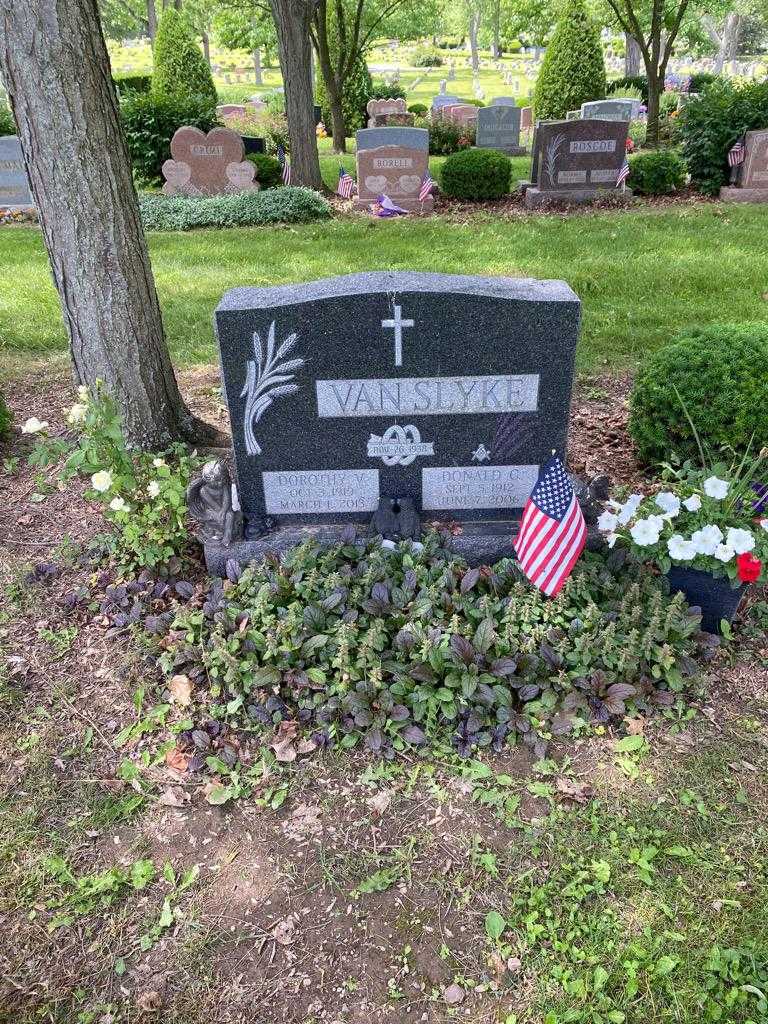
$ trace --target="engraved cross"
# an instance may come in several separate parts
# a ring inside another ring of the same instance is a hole
[[[382,329],[394,329],[395,357],[395,366],[402,366],[402,329],[414,326],[414,319],[402,319],[402,307],[399,305],[394,305],[393,311],[395,316],[391,319],[386,319],[382,320]]]

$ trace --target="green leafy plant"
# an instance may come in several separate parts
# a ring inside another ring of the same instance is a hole
[[[113,78],[119,97],[126,97],[133,93],[140,93],[145,94],[150,92],[152,87],[152,75],[148,73],[134,72],[113,73]]]
[[[152,91],[156,98],[173,98],[184,99],[199,97],[214,107],[217,101],[217,95],[210,69],[183,13],[169,5],[164,10],[159,22],[153,48],[153,62]]]
[[[151,883],[156,875],[152,860],[138,860],[127,868],[116,866],[102,872],[76,876],[65,859],[54,854],[44,859],[45,874],[58,885],[58,892],[49,898],[47,906],[57,911],[49,925],[49,931],[70,924],[76,917],[89,915],[98,909],[107,908],[129,891],[141,891]]]
[[[683,151],[694,183],[705,194],[713,195],[729,181],[728,151],[745,131],[764,128],[768,121],[768,80],[733,85],[729,80],[719,80],[705,88],[700,98],[691,100],[683,107],[678,119]]]
[[[546,120],[564,118],[568,110],[579,109],[582,103],[604,98],[606,93],[606,78],[599,30],[590,17],[582,0],[568,0],[549,43],[536,83],[533,104],[536,118]]]
[[[448,157],[440,170],[440,180],[441,188],[445,195],[453,198],[469,200],[485,200],[498,199],[508,194],[511,174],[511,162],[505,154],[493,150],[481,149],[468,149]]]
[[[433,155],[450,155],[469,148],[475,143],[475,128],[470,125],[459,125],[449,120],[426,118],[417,120],[417,126],[428,129],[429,135],[429,152]]]
[[[199,128],[202,132],[209,132],[218,122],[215,108],[208,98],[197,96],[181,98],[177,97],[158,97],[153,94],[132,93],[121,104],[120,111],[134,172],[141,181],[154,183],[160,180],[162,164],[171,157],[170,148],[171,139],[178,128],[187,125]]]
[[[628,89],[633,90],[637,90],[643,103],[647,104],[648,100],[648,85],[647,76],[644,75],[626,76],[608,82],[606,88],[607,95],[624,95]]]
[[[16,125],[11,111],[2,103],[0,103],[0,137],[5,136],[11,136],[16,134]]]
[[[422,117],[428,114],[429,110],[428,106],[422,103],[413,103],[407,106],[407,111],[417,116]]]
[[[695,423],[706,448],[716,453],[725,447],[744,453],[752,442],[759,449],[768,444],[768,405],[765,400],[765,382],[768,378],[768,328],[762,324],[726,324],[688,330],[648,359],[637,376],[630,399],[629,431],[641,458],[648,463],[661,463],[673,453],[683,459],[697,457],[700,453],[690,422]]]
[[[282,185],[282,166],[277,158],[265,153],[255,153],[246,155],[246,159],[253,163],[257,169],[257,173],[256,177],[262,189],[267,189]]]
[[[227,227],[260,225],[280,223],[303,223],[330,218],[333,210],[326,199],[315,191],[301,187],[282,187],[263,191],[207,197],[170,197],[142,194],[139,201],[142,219],[146,228],[152,230],[185,231],[200,227]]]
[[[2,393],[0,390],[0,442],[10,435],[11,427],[13,420],[12,414],[6,403]]]
[[[679,189],[685,184],[687,169],[685,161],[674,149],[662,149],[642,153],[632,156],[629,161],[631,170],[630,184],[634,192],[644,195],[667,195]]]
[[[443,56],[434,50],[424,49],[416,52],[412,59],[412,65],[416,67],[441,67],[445,62]]]

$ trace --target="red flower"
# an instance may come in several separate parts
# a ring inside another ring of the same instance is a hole
[[[748,551],[737,556],[737,571],[739,579],[744,583],[754,583],[759,579],[762,569],[762,562]]]
[[[631,138],[627,138],[626,143],[626,152],[630,153],[634,152],[635,146],[633,141]]]

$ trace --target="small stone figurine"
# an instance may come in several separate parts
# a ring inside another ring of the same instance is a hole
[[[191,514],[199,524],[199,534],[204,543],[217,543],[227,548],[235,541],[242,539],[243,529],[243,517],[241,512],[233,508],[232,489],[232,482],[229,470],[224,461],[216,459],[208,462],[203,467],[201,476],[190,482],[187,491],[187,503]]]
[[[603,511],[610,494],[610,478],[606,475],[600,475],[589,480],[578,477],[573,478],[574,491],[583,513],[587,527],[587,549],[591,551],[600,551],[605,545],[605,541],[597,526],[597,519]]]
[[[419,541],[421,534],[421,522],[413,501],[407,497],[401,499],[384,497],[379,500],[379,505],[371,523],[372,530],[387,540],[413,539]]]

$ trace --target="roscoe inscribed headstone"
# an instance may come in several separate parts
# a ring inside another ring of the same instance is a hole
[[[384,194],[404,209],[415,212],[430,212],[434,206],[434,201],[431,195],[421,202],[419,195],[422,179],[428,168],[429,151],[429,135],[428,130],[408,127],[384,127],[359,130],[356,134],[357,148],[356,160],[358,192],[354,203],[359,208],[368,207]]]
[[[161,171],[166,180],[162,191],[167,195],[183,195],[200,196],[259,189],[259,184],[255,180],[256,169],[254,164],[244,159],[244,145],[241,137],[229,128],[214,128],[207,135],[195,127],[183,126],[176,131],[171,142],[172,159],[165,161]]]
[[[580,307],[579,299],[564,282],[381,271],[294,285],[260,289],[235,289],[225,294],[214,315],[225,393],[230,414],[240,502],[248,536],[257,536],[265,516],[274,518],[277,525],[369,521],[381,497],[410,498],[429,519],[509,520],[522,508],[551,449],[564,456]]]
[[[745,149],[743,162],[736,166],[732,175],[732,184],[721,189],[720,196],[724,200],[747,202],[768,202],[768,129],[747,132],[744,141]]]
[[[537,122],[532,148],[532,163],[531,182],[525,189],[525,205],[530,208],[540,205],[544,201],[589,202],[602,190],[616,190],[620,170],[625,160],[628,123],[609,120],[592,119],[582,120]],[[624,194],[631,197],[628,189]]]
[[[526,151],[519,143],[520,131],[521,109],[515,106],[497,104],[477,110],[476,144],[477,148],[488,148],[502,151],[511,155],[523,155]]]
[[[0,137],[0,207],[8,209],[25,208],[33,207],[34,203],[26,173],[19,139],[15,136]]]

